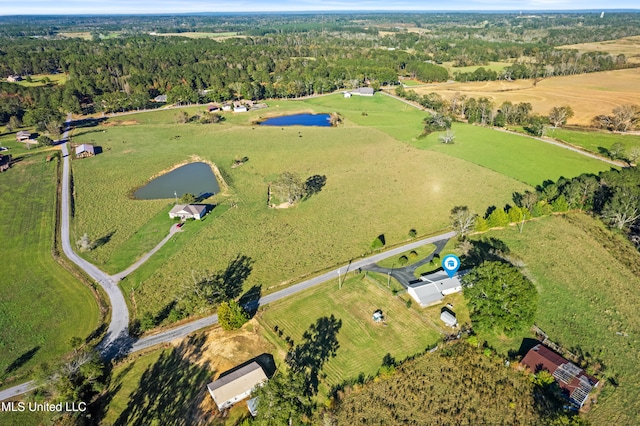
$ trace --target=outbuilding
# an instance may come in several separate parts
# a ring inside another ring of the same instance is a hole
[[[236,403],[251,395],[252,391],[259,386],[261,386],[268,380],[263,368],[256,362],[254,361],[246,365],[222,374],[218,379],[208,384],[207,388],[210,394],[220,411],[230,407]]]
[[[458,324],[457,319],[453,313],[446,309],[443,309],[441,313],[440,317],[443,322],[450,327],[454,327]]]
[[[83,158],[90,157],[95,155],[95,150],[93,145],[89,144],[81,144],[75,148],[75,152],[76,158]]]

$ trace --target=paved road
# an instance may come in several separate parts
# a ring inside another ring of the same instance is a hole
[[[434,243],[438,245],[456,235],[453,231],[440,235],[410,243],[394,249],[365,258],[353,261],[346,265],[300,283],[268,295],[262,297],[256,302],[250,303],[249,309],[255,309],[260,306],[282,299],[320,284],[333,280],[344,279],[346,273],[362,268],[380,261],[389,257],[395,256],[406,251],[414,249],[423,245]],[[142,338],[131,345],[131,352],[135,352],[159,344],[169,342],[174,339],[186,336],[200,329],[216,324],[218,320],[217,315],[212,315],[184,325],[170,329],[166,331]]]
[[[389,274],[392,276],[405,288],[419,280],[414,275],[416,269],[423,265],[428,263],[433,259],[435,255],[441,253],[449,239],[450,238],[444,238],[433,243],[436,247],[434,251],[427,257],[409,266],[396,268],[387,268],[381,267],[376,264],[371,264],[364,267],[363,269],[384,274]]]
[[[37,387],[34,381],[31,381],[0,391],[0,401],[2,401],[16,397],[26,393],[36,388]]]

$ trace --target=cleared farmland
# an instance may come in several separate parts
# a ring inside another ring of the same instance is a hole
[[[625,55],[629,63],[640,63],[640,36],[632,36],[630,37],[625,37],[620,39],[586,43],[558,46],[557,49],[562,49],[577,50],[581,52],[591,52],[608,53],[615,56],[621,54]]]
[[[0,176],[0,257],[2,261],[2,277],[0,281],[0,385],[24,378],[38,364],[45,361],[49,362],[72,350],[69,340],[74,336],[85,338],[97,327],[99,318],[98,306],[90,290],[79,282],[52,258],[52,245],[54,230],[56,183],[56,164],[44,162],[44,155],[37,155],[23,160]]]
[[[135,285],[137,305],[156,312],[182,291],[182,283],[191,279],[192,271],[215,270],[222,268],[240,252],[255,261],[248,285],[261,284],[265,293],[311,272],[366,254],[377,235],[384,234],[388,245],[408,240],[408,231],[414,227],[420,235],[447,228],[449,210],[456,205],[465,204],[477,211],[485,211],[487,201],[508,203],[513,191],[527,189],[526,185],[487,169],[440,153],[417,149],[371,127],[359,126],[349,119],[354,116],[402,139],[409,139],[420,130],[422,113],[410,107],[407,116],[397,111],[398,120],[384,121],[384,112],[390,105],[403,110],[404,104],[384,96],[368,99],[369,116],[363,117],[356,103],[342,103],[331,110],[317,103],[344,100],[340,95],[306,102],[281,102],[269,109],[268,114],[305,110],[344,112],[345,124],[336,128],[264,128],[250,125],[263,111],[241,115],[228,115],[228,121],[222,125],[174,124],[175,110],[121,117],[123,121],[138,124],[79,129],[74,138],[75,143],[92,142],[103,147],[103,153],[95,157],[73,162],[76,212],[74,226],[76,240],[86,231],[93,240],[108,237],[106,243],[85,256],[102,268],[114,261],[125,263],[122,258],[112,259],[113,254],[167,205],[168,200],[134,200],[127,197],[131,190],[145,183],[154,175],[196,155],[217,164],[229,179],[237,206],[201,224],[187,224],[185,232],[194,229],[192,238],[179,249],[163,249],[157,256],[122,283],[128,290]],[[327,175],[327,183],[320,193],[291,209],[279,210],[266,208],[267,183],[284,171],[294,172],[305,178],[314,174]],[[249,161],[239,168],[231,169],[232,159],[248,155]],[[158,241],[167,231],[158,227]],[[450,191],[456,187],[466,188],[470,191]],[[346,111],[340,107],[348,105],[356,108]],[[191,114],[202,110],[193,108]]]
[[[569,124],[588,125],[595,116],[602,114],[610,114],[614,107],[626,104],[635,104],[640,105],[640,68],[631,69],[584,74],[572,76],[553,77],[544,79],[535,84],[533,80],[499,81],[439,84],[416,88],[414,90],[421,95],[433,92],[437,93],[449,100],[457,93],[476,98],[486,97],[494,101],[496,107],[504,101],[519,102],[528,102],[532,104],[534,113],[547,114],[554,106],[571,105],[576,115],[569,120]]]

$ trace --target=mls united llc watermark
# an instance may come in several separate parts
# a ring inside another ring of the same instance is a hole
[[[87,408],[87,404],[84,402],[68,402],[52,403],[46,402],[42,403],[32,402],[13,402],[0,402],[0,412],[80,412],[84,412]]]

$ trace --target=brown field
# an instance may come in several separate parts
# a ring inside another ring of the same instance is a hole
[[[640,63],[640,36],[632,36],[615,40],[567,45],[557,47],[560,49],[575,49],[581,52],[605,52],[614,55],[624,54],[630,63]]]
[[[610,114],[614,107],[625,104],[640,104],[640,68],[549,78],[540,81],[534,86],[533,80],[499,81],[437,84],[413,89],[421,95],[433,92],[437,93],[449,100],[457,93],[465,94],[469,97],[487,97],[493,100],[497,106],[503,102],[508,100],[512,102],[528,102],[532,104],[534,112],[546,115],[552,107],[562,105],[570,105],[576,114],[568,123],[576,125],[588,125],[595,115]]]

